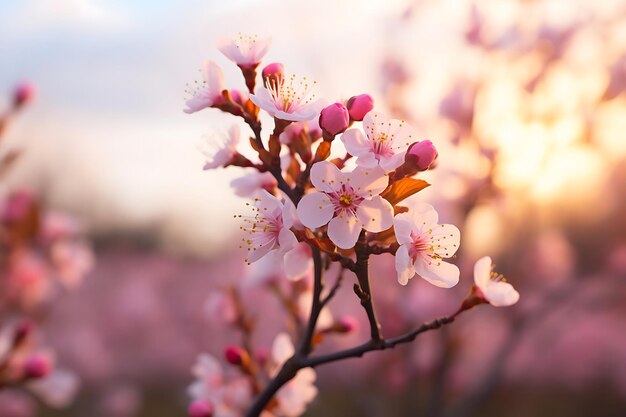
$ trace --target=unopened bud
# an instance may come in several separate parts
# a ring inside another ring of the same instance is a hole
[[[336,331],[340,333],[350,333],[355,331],[358,329],[359,325],[358,321],[352,316],[343,316],[335,323]]]
[[[323,131],[333,137],[338,134],[346,130],[349,125],[349,114],[347,109],[342,103],[334,103],[322,109],[319,119],[319,125]]]
[[[284,68],[283,64],[279,63],[271,63],[264,67],[262,71],[262,75],[263,81],[265,86],[268,87],[268,83],[271,85],[275,85],[279,83],[279,81],[283,78],[284,74]]]
[[[51,365],[50,360],[46,357],[42,355],[33,355],[26,360],[23,365],[23,371],[25,378],[41,378],[46,376],[50,373],[51,369]]]
[[[350,118],[355,121],[362,121],[366,114],[372,110],[374,106],[374,102],[372,97],[367,94],[361,94],[350,98],[347,103],[347,109],[348,109]]]
[[[14,108],[19,108],[25,105],[34,100],[36,93],[36,89],[34,85],[28,82],[24,82],[16,86],[13,93],[13,104]]]
[[[213,409],[212,405],[208,402],[203,400],[196,400],[191,403],[188,408],[188,413],[187,411],[189,417],[213,417]]]
[[[432,142],[428,140],[425,140],[420,142],[416,142],[409,146],[405,158],[405,163],[417,171],[424,171],[433,166],[433,164],[438,156],[438,152]]]
[[[249,362],[249,355],[244,349],[239,346],[233,345],[227,347],[224,353],[226,359],[230,364],[238,366],[246,366]]]

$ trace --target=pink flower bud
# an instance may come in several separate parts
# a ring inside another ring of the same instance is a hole
[[[424,171],[431,167],[438,156],[437,151],[432,142],[428,140],[425,140],[420,142],[416,142],[409,146],[408,150],[405,157],[405,163],[416,169],[419,171]]]
[[[240,347],[235,345],[230,345],[232,346],[227,347],[224,353],[227,361],[232,365],[241,366],[245,366],[249,361],[248,353],[244,349]]]
[[[366,114],[372,110],[374,106],[374,102],[372,97],[367,94],[361,94],[350,98],[347,103],[347,108],[349,112],[350,118],[355,121],[362,121]]]
[[[267,87],[269,82],[270,85],[277,84],[279,80],[283,78],[284,72],[284,68],[283,64],[279,63],[271,63],[263,68],[262,73],[262,78],[265,86]]]
[[[359,326],[358,321],[352,316],[343,316],[337,321],[335,325],[337,329],[337,332],[342,333],[350,333],[357,330]]]
[[[22,106],[30,102],[35,99],[36,93],[36,89],[34,85],[28,82],[24,82],[16,86],[13,93],[13,106],[16,108],[22,107]]]
[[[30,191],[24,190],[19,190],[12,193],[0,208],[0,216],[2,221],[10,223],[11,222],[16,222],[28,215],[36,204],[34,195]]]
[[[206,401],[202,400],[196,400],[191,403],[188,408],[188,417],[212,417],[213,413],[213,408],[211,404]]]
[[[26,378],[41,378],[46,376],[50,373],[51,369],[51,364],[48,358],[42,355],[33,355],[26,360],[23,365],[23,373]]]
[[[349,114],[347,109],[342,103],[334,103],[324,108],[321,112],[319,119],[319,124],[322,130],[333,136],[334,136],[346,130],[349,124]]]

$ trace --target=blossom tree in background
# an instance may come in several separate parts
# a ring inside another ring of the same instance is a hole
[[[410,125],[375,111],[372,98],[365,93],[328,106],[316,96],[316,81],[286,73],[281,63],[268,64],[261,72],[264,85],[257,85],[258,69],[270,43],[269,39],[240,35],[232,40],[220,40],[218,49],[241,69],[248,93],[225,88],[221,69],[213,62],[204,63],[203,82],[186,102],[188,114],[211,107],[233,115],[249,127],[249,145],[256,155],[252,159],[241,154],[243,133],[236,121],[224,138],[211,140],[214,151],[207,156],[206,169],[234,166],[255,171],[248,180],[235,182],[236,194],[250,196],[250,213],[234,216],[241,219],[241,245],[251,269],[262,269],[257,280],[265,280],[264,275],[282,276],[285,282],[274,279],[270,286],[285,306],[287,328],[275,336],[271,352],[259,352],[252,343],[255,322],[235,287],[212,295],[209,307],[242,332],[242,343],[225,349],[225,365],[210,354],[202,354],[193,370],[196,380],[189,390],[192,400],[188,414],[193,417],[258,416],[300,416],[317,394],[315,367],[412,342],[421,334],[450,324],[462,313],[481,303],[504,307],[516,303],[520,295],[499,275],[491,272],[491,258],[481,258],[475,266],[475,287],[450,315],[429,321],[407,332],[389,337],[379,322],[370,279],[389,280],[389,285],[406,285],[417,276],[438,287],[449,288],[459,283],[460,269],[449,261],[459,249],[460,231],[451,224],[439,224],[437,210],[425,203],[405,203],[406,199],[431,185],[415,176],[433,167],[439,154],[431,141],[421,140]],[[353,347],[319,354],[317,348],[329,334],[347,334],[356,327],[353,317],[333,318],[328,308],[347,276],[354,277],[353,290],[369,323],[369,339]],[[395,255],[396,278],[371,276],[370,257],[383,254]],[[262,128],[261,111],[273,118],[274,128],[267,138]]]
[[[62,292],[76,288],[92,267],[94,254],[81,236],[81,228],[76,220],[62,213],[45,211],[36,195],[28,189],[17,189],[0,195],[0,394],[9,395],[0,397],[0,409],[12,409],[11,393],[23,388],[29,391],[50,407],[63,407],[69,404],[78,388],[78,378],[71,372],[61,368],[56,364],[54,351],[44,344],[41,323]],[[13,150],[5,142],[2,135],[12,119],[35,98],[36,90],[32,84],[24,83],[15,88],[11,107],[0,119],[0,181],[4,184],[4,180],[21,155],[21,151]],[[34,408],[26,402],[26,408]]]

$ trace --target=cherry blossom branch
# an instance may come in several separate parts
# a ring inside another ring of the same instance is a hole
[[[323,307],[325,307],[336,294],[342,283],[344,274],[344,268],[342,267],[336,280],[329,292],[321,301],[322,308]]]
[[[299,353],[304,356],[309,355],[312,349],[312,343],[319,315],[323,307],[323,303],[321,301],[321,294],[323,290],[323,265],[320,251],[317,247],[312,247],[312,256],[314,264],[314,282],[312,306],[307,327],[302,341],[299,347]]]
[[[361,304],[365,310],[370,324],[370,330],[372,341],[377,341],[382,340],[381,327],[376,316],[373,299],[370,287],[369,274],[369,260],[370,250],[367,243],[365,231],[361,231],[360,235],[355,247],[356,257],[357,261],[355,271],[359,283],[354,285],[354,291],[361,300]]]
[[[419,334],[432,330],[438,329],[448,324],[453,322],[458,314],[458,312],[453,315],[440,318],[424,324],[415,329],[400,336],[393,338],[376,340],[372,339],[356,347],[320,356],[307,358],[301,365],[304,367],[316,367],[320,365],[350,358],[360,357],[368,352],[393,348],[398,345],[413,342]]]

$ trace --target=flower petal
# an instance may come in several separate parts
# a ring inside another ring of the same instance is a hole
[[[353,248],[358,239],[361,229],[362,231],[361,223],[356,216],[345,214],[342,213],[330,221],[328,225],[328,236],[339,248],[346,249]]]
[[[389,177],[385,173],[383,169],[379,167],[371,168],[366,168],[359,166],[346,175],[346,180],[355,190],[357,194],[367,198],[368,197],[372,197],[381,193],[387,186],[389,181]]]
[[[394,231],[396,238],[397,242],[402,245],[407,244],[412,242],[411,233],[414,229],[414,225],[411,214],[407,213],[400,213],[394,217],[393,221],[394,227]]]
[[[407,285],[408,281],[415,275],[415,269],[409,255],[407,245],[401,245],[398,249],[396,253],[395,260],[395,265],[397,273],[398,281],[401,285]]]
[[[286,198],[282,210],[283,226],[287,228],[291,228],[295,223],[299,222],[297,215],[296,208],[293,203],[289,198]]]
[[[272,358],[276,365],[280,366],[290,358],[294,354],[295,350],[292,341],[287,333],[279,333],[276,337],[273,343],[272,348]]]
[[[292,231],[285,227],[283,227],[279,233],[278,239],[278,243],[280,247],[280,252],[285,253],[293,249],[298,243],[298,241]]]
[[[363,154],[357,158],[356,162],[358,166],[365,168],[376,168],[379,164],[379,162],[374,153],[370,152]]]
[[[371,145],[361,131],[353,128],[346,131],[340,138],[344,145],[347,151],[352,155],[359,157],[368,153],[370,153]]]
[[[304,196],[300,201],[297,208],[297,213],[300,220],[304,226],[313,229],[327,224],[333,216],[334,210],[329,198],[326,194],[319,192],[314,192]]]
[[[282,212],[283,205],[279,199],[265,190],[261,190],[258,197],[255,200],[255,205],[264,216],[274,213],[279,214],[277,213]]]
[[[520,295],[509,282],[490,282],[485,291],[482,292],[491,305],[497,307],[503,307],[510,306],[518,302]]]
[[[394,170],[404,163],[405,156],[405,152],[401,152],[388,157],[382,156],[380,160],[380,166],[387,172]]]
[[[205,61],[203,65],[202,70],[203,77],[205,81],[208,92],[211,96],[215,96],[220,95],[225,88],[224,76],[223,71],[219,65],[212,61]]]
[[[377,195],[371,199],[367,199],[361,202],[357,209],[357,215],[362,224],[364,229],[370,232],[380,232],[389,228],[393,223],[393,208],[388,201]]]
[[[485,256],[477,260],[474,266],[474,281],[477,286],[482,290],[486,287],[489,282],[492,269],[492,260],[489,256]]]
[[[249,263],[253,263],[264,257],[274,249],[275,249],[277,243],[275,238],[262,245],[257,247],[249,247],[247,253],[245,261]]]
[[[327,161],[322,161],[314,164],[311,169],[310,174],[310,178],[312,183],[318,190],[331,193],[339,189],[344,178],[344,174],[337,168],[337,166]]]
[[[432,259],[428,257],[428,259],[418,259],[414,264],[416,272],[419,275],[424,279],[434,285],[443,288],[450,288],[458,284],[460,272],[457,266],[441,260]]]
[[[449,258],[453,256],[459,248],[460,242],[460,231],[456,226],[449,224],[442,224],[434,227],[433,226],[430,240],[436,254],[444,258]]]
[[[285,272],[288,278],[295,281],[306,275],[312,268],[313,264],[310,247],[305,243],[299,243],[296,247],[286,253],[284,258]]]
[[[412,222],[417,226],[416,230],[420,232],[433,226],[436,226],[438,221],[438,214],[432,205],[424,203],[418,203],[409,209],[409,213],[411,216]]]

